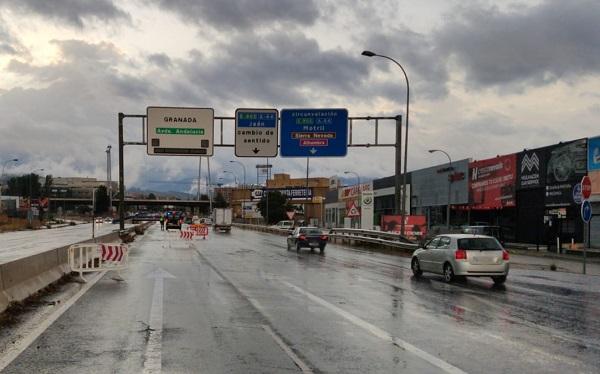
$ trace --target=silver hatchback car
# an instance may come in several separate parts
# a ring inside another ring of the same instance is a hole
[[[459,277],[473,276],[477,277],[490,276],[497,285],[505,282],[509,271],[509,254],[495,238],[490,236],[465,234],[449,234],[437,236],[415,251],[412,256],[411,267],[413,274],[417,277],[421,276],[424,271],[443,275],[445,281],[450,282]]]

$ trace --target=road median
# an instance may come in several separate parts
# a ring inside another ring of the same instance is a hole
[[[72,271],[68,265],[68,249],[70,244],[26,257],[0,264],[0,314],[13,302],[20,302],[58,280]],[[140,229],[145,230],[151,223],[144,223],[128,229],[123,232],[116,231],[109,234],[103,235],[95,238],[95,242],[114,242],[121,241],[121,238],[125,237],[131,240],[136,231],[139,233]],[[74,244],[94,242],[94,239],[88,239]]]

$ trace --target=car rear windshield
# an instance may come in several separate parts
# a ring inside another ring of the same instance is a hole
[[[323,232],[319,229],[302,229],[300,232],[307,235],[321,235],[322,233]]]
[[[495,239],[491,238],[465,238],[458,240],[458,247],[462,249],[469,250],[501,250],[502,248],[500,244]]]

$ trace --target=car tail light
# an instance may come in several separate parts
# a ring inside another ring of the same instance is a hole
[[[455,252],[455,259],[458,260],[466,260],[467,258],[467,254],[466,250],[462,249],[457,249]]]
[[[322,235],[321,234],[320,239],[326,241],[328,240],[328,236],[326,235]]]
[[[306,237],[304,235],[300,235],[298,238],[298,240],[302,241],[306,240]]]
[[[507,250],[503,250],[502,253],[502,257],[503,261],[509,261],[509,252]]]

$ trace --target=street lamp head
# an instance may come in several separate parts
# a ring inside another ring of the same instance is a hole
[[[344,174],[350,174],[350,172],[348,171],[344,171]]]
[[[430,153],[433,153],[437,150],[431,149],[427,151]]]
[[[377,55],[373,52],[366,50],[362,52],[361,55],[365,56],[370,57],[376,56]]]
[[[16,158],[11,160],[13,162],[17,162],[20,160]]]

